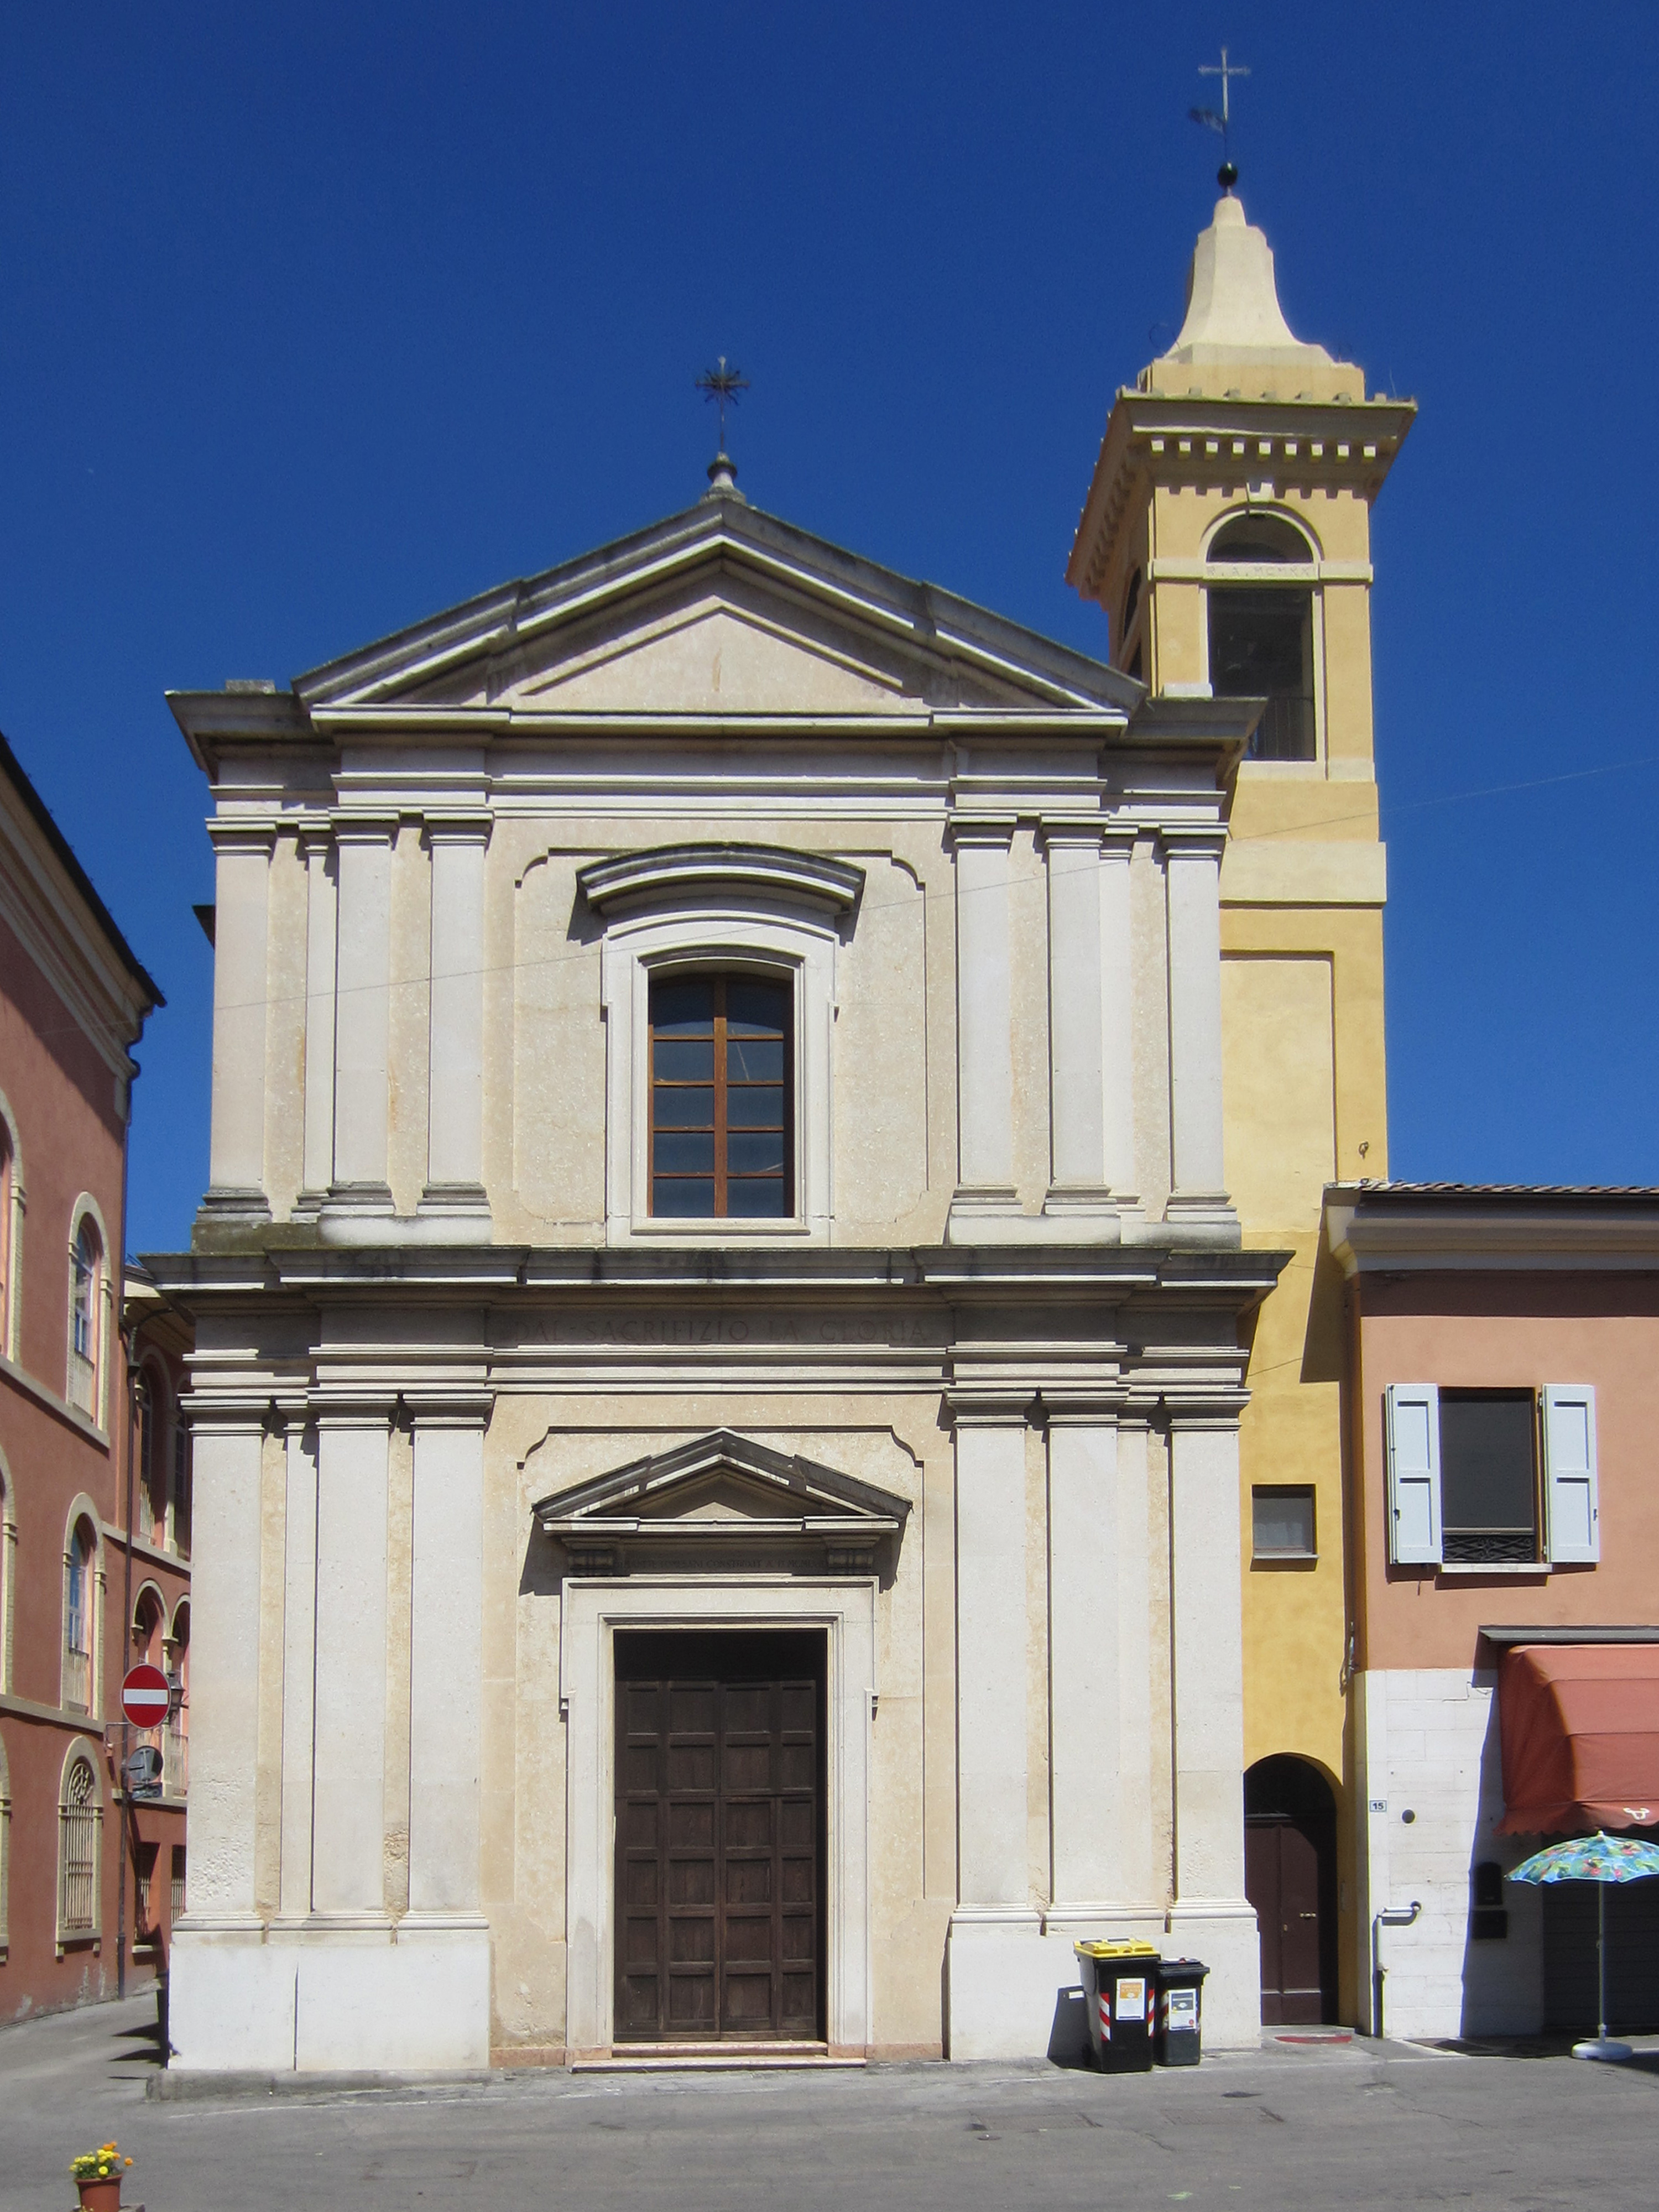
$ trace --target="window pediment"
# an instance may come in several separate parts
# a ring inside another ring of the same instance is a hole
[[[825,854],[750,844],[709,842],[665,847],[624,854],[588,865],[577,878],[589,907],[605,916],[687,902],[712,894],[738,895],[791,909],[805,908],[838,920],[854,908],[864,884],[864,870]]]
[[[708,1547],[787,1553],[804,1571],[874,1572],[879,1550],[901,1540],[909,1510],[909,1500],[824,1465],[778,1451],[726,1430],[710,1433],[666,1453],[640,1459],[577,1487],[544,1498],[532,1509],[544,1532],[563,1543],[578,1573],[619,1573],[635,1554]]]

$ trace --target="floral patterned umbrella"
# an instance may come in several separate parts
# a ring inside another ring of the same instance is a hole
[[[1595,1837],[1571,1838],[1538,1851],[1510,1873],[1509,1880],[1538,1885],[1583,1880],[1597,1884],[1598,2033],[1595,2041],[1575,2044],[1573,2055],[1587,2058],[1619,2059],[1632,2056],[1630,2045],[1608,2039],[1606,2021],[1605,1972],[1605,1886],[1611,1883],[1623,1883],[1659,1875],[1659,1848],[1644,1840],[1598,1832]]]

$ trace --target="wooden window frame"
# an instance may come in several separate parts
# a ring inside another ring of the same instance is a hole
[[[656,1024],[649,995],[647,1013],[647,1082],[646,1168],[648,1216],[655,1221],[693,1221],[709,1219],[747,1224],[792,1219],[797,1212],[794,1127],[795,994],[788,980],[769,972],[738,969],[689,970],[665,968],[651,973],[647,992],[679,986],[708,986],[713,990],[713,1085],[664,1078],[663,1088],[712,1088],[714,1203],[711,1215],[672,1215],[656,1212],[656,1108],[659,1084],[656,1071]],[[727,985],[732,981],[757,983],[776,991],[783,1003],[781,1072],[778,1085],[782,1102],[783,1166],[781,1176],[738,1177],[739,1182],[780,1182],[784,1203],[778,1215],[729,1213]],[[703,1181],[710,1178],[670,1173],[665,1181]]]

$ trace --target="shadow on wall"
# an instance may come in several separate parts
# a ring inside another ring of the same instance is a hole
[[[1467,1913],[1462,1967],[1462,2031],[1465,2035],[1535,2033],[1543,2026],[1545,2011],[1541,1891],[1507,1881],[1508,1872],[1539,1847],[1543,1838],[1497,1834],[1504,1811],[1498,1701],[1495,1690],[1490,1698],[1480,1754],[1476,1818],[1468,1850],[1463,1896],[1448,1896],[1443,1905],[1455,1930],[1460,1912]],[[1455,1789],[1457,1778],[1448,1775],[1447,1783]]]
[[[1091,2063],[1091,2044],[1086,1998],[1084,1990],[1079,1986],[1059,1990],[1047,2055],[1051,2063],[1065,2068],[1088,2068]]]

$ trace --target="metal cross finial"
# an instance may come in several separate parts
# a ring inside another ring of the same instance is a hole
[[[726,357],[720,356],[716,368],[707,370],[695,380],[696,387],[703,392],[705,398],[718,405],[720,422],[720,451],[723,456],[726,449],[726,416],[728,404],[735,406],[743,392],[750,388],[750,382],[735,366],[728,368]]]
[[[1223,137],[1224,160],[1217,179],[1228,193],[1237,180],[1237,170],[1230,155],[1230,84],[1233,79],[1248,77],[1251,72],[1248,65],[1231,64],[1227,47],[1222,46],[1220,65],[1200,65],[1199,75],[1219,78],[1223,88],[1220,115],[1207,107],[1189,109],[1190,119],[1215,131]]]

